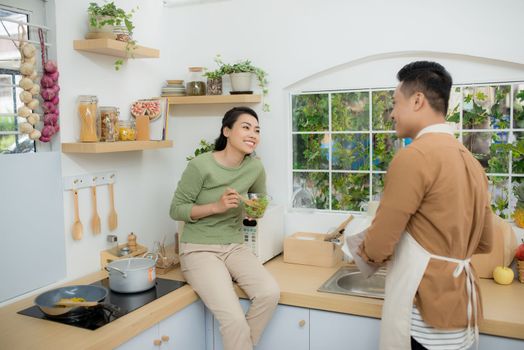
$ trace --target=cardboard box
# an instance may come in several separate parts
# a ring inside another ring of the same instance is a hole
[[[324,241],[326,234],[318,233],[298,232],[284,239],[284,262],[325,267],[332,267],[338,264],[343,258],[343,253],[339,245],[328,241]]]

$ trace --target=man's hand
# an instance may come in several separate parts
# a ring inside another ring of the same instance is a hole
[[[227,188],[222,195],[218,201],[214,203],[213,210],[215,214],[223,213],[232,208],[238,208],[240,200],[239,195],[237,191],[231,188]]]

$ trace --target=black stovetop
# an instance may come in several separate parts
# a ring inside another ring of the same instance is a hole
[[[161,297],[185,285],[187,283],[167,279],[157,278],[155,287],[143,292],[135,293],[119,293],[110,290],[108,278],[92,283],[92,285],[103,286],[108,290],[108,294],[103,303],[95,307],[84,309],[80,312],[63,316],[57,316],[51,317],[44,314],[36,305],[18,312],[19,314],[61,323],[86,329],[93,330],[97,329],[139,308],[144,305]]]

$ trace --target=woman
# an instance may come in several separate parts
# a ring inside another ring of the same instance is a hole
[[[280,293],[277,283],[249,249],[243,243],[243,235],[241,231],[242,220],[239,193],[255,192],[266,193],[265,172],[261,161],[249,156],[259,143],[260,133],[257,114],[248,107],[237,107],[228,111],[223,118],[220,135],[215,142],[215,151],[200,155],[190,161],[179,182],[171,206],[170,214],[173,219],[186,222],[181,238],[180,253],[181,270],[187,281],[197,293],[219,322],[225,350],[247,350],[256,345],[278,302]],[[232,280],[240,286],[252,301],[249,311],[244,315],[233,287]]]

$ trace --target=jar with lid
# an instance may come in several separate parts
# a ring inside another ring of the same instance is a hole
[[[119,127],[118,125],[119,133],[119,140],[122,141],[135,141],[136,137],[136,131],[135,124],[133,120],[121,120],[123,121],[119,121]]]
[[[92,95],[82,95],[78,97],[78,110],[80,121],[80,142],[98,142],[100,137],[100,125],[99,120],[97,117],[97,108],[98,100],[96,96]]]
[[[100,141],[107,142],[111,142],[118,141],[119,137],[119,110],[117,107],[105,106],[99,106],[99,116],[101,127]]]
[[[189,96],[200,96],[206,94],[206,86],[205,79],[203,75],[203,67],[189,67],[189,72],[190,72],[188,81],[186,85],[186,94]]]

